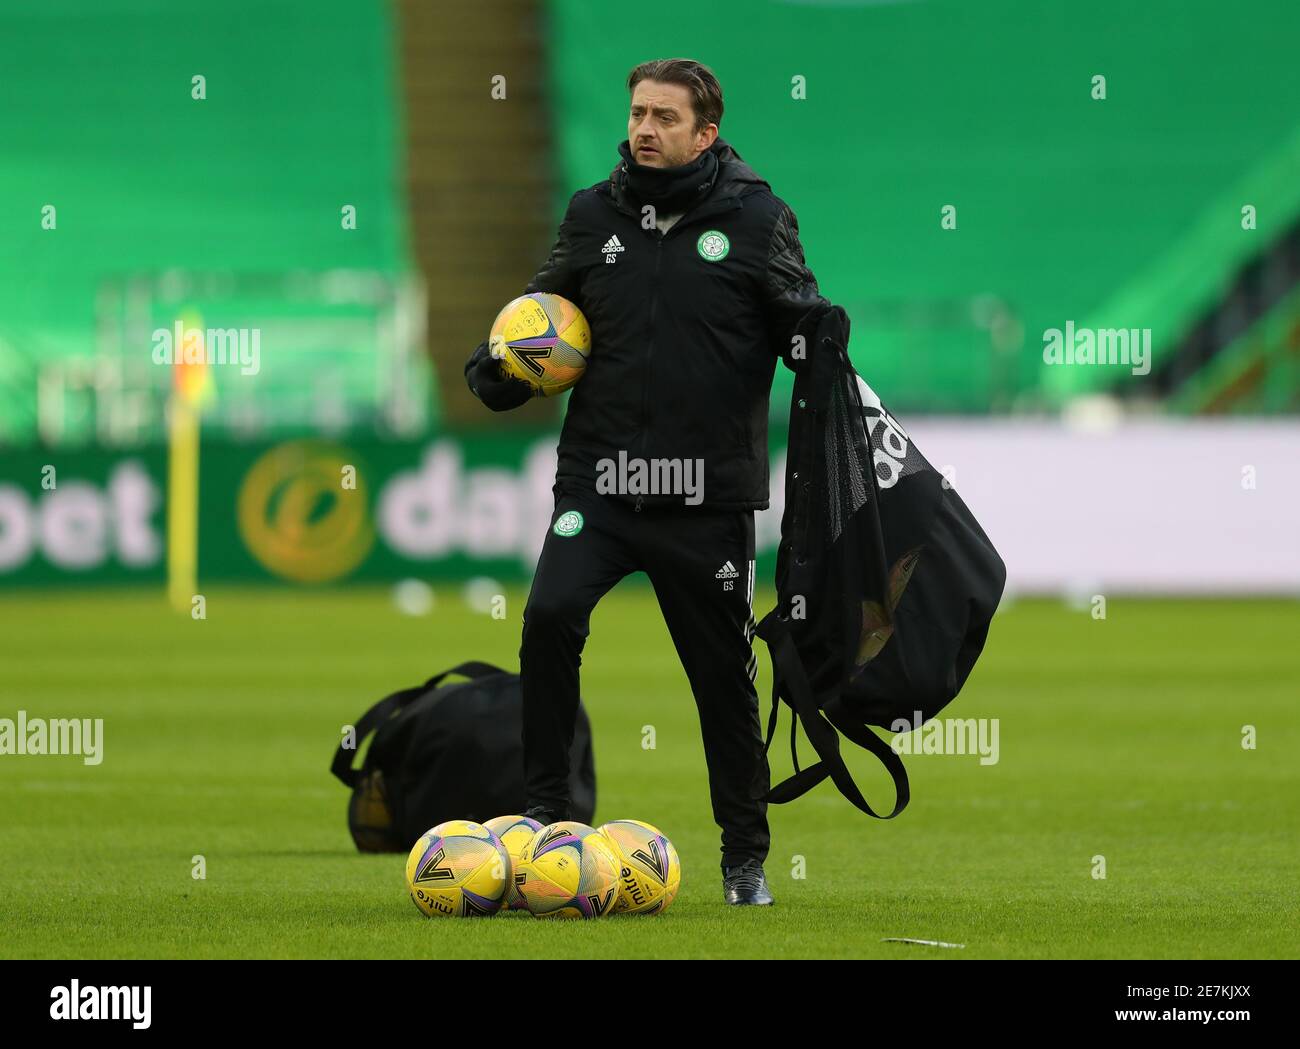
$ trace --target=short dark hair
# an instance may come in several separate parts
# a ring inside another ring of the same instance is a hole
[[[690,90],[695,118],[695,131],[702,131],[710,122],[720,126],[723,114],[722,88],[716,76],[710,68],[694,60],[681,58],[648,61],[636,66],[628,75],[627,86],[630,93],[634,92],[636,85],[643,80],[678,84]]]

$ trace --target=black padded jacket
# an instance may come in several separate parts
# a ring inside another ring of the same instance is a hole
[[[576,303],[591,324],[592,350],[586,373],[571,392],[558,447],[557,486],[594,488],[599,463],[619,458],[703,460],[703,506],[720,509],[765,509],[769,503],[768,424],[770,388],[778,358],[798,373],[806,358],[796,339],[800,323],[811,308],[828,306],[803,258],[796,215],[727,143],[719,138],[712,147],[719,159],[718,174],[709,193],[663,234],[651,221],[647,230],[640,204],[627,192],[621,161],[607,180],[573,194],[549,257],[524,290],[558,293]],[[483,342],[465,365],[472,392],[495,411],[517,407],[529,397],[531,389],[515,379],[502,379]],[[682,502],[680,495],[624,495],[635,504]]]

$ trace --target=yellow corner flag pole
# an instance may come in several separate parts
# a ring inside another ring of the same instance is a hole
[[[196,316],[188,315],[176,322],[173,344],[173,385],[170,403],[168,434],[167,562],[169,602],[176,611],[188,611],[197,592],[200,423],[200,398],[207,380],[202,327]]]

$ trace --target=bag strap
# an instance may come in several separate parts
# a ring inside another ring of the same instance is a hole
[[[422,687],[427,690],[436,687],[445,678],[454,675],[463,676],[472,680],[496,674],[508,673],[501,668],[489,663],[478,661],[468,661],[458,665],[431,678]]]
[[[355,747],[345,747],[342,740],[337,748],[330,767],[331,773],[349,788],[355,788],[362,770],[352,768],[353,761],[364,739],[381,724],[420,695],[425,690],[422,685],[392,694],[372,706],[358,721],[354,729]]]
[[[855,724],[842,717],[826,718],[822,714],[794,645],[787,622],[769,614],[755,631],[767,642],[774,667],[774,709],[769,728],[768,747],[776,725],[775,707],[782,683],[798,721],[802,723],[809,740],[821,760],[808,768],[801,770],[768,791],[768,801],[779,804],[799,798],[829,776],[843,795],[860,810],[877,819],[892,819],[902,812],[910,800],[910,789],[905,766],[889,745],[866,726]],[[841,755],[837,730],[853,742],[875,755],[889,772],[896,790],[896,800],[892,812],[883,816],[873,810],[858,788]]]
[[[827,718],[847,739],[875,755],[890,774],[896,793],[896,801],[893,809],[888,816],[880,816],[867,807],[859,806],[875,818],[892,819],[902,812],[910,802],[910,784],[905,766],[901,758],[892,747],[866,725],[828,712]]]
[[[467,661],[430,678],[422,685],[399,691],[381,700],[369,709],[356,724],[354,732],[356,747],[350,748],[344,747],[342,741],[337,748],[330,767],[331,773],[349,788],[354,788],[362,771],[352,767],[355,756],[365,738],[393,715],[422,695],[435,688],[446,678],[453,675],[460,675],[472,680],[506,672],[492,664],[476,661]]]
[[[769,787],[764,778],[764,770],[767,766],[767,760],[775,736],[782,699],[779,687],[779,679],[774,673],[771,701],[772,705],[767,727],[763,752],[763,760],[756,767],[755,775],[751,783],[750,796],[752,800],[759,800],[769,795]],[[769,639],[774,631],[782,626],[778,618],[778,609],[773,609],[756,625],[755,634],[770,644]]]

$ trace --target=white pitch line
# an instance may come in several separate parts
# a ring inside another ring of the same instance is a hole
[[[905,943],[946,948],[965,948],[966,944],[958,944],[939,941],[910,938],[883,938],[881,942],[890,942]]]

